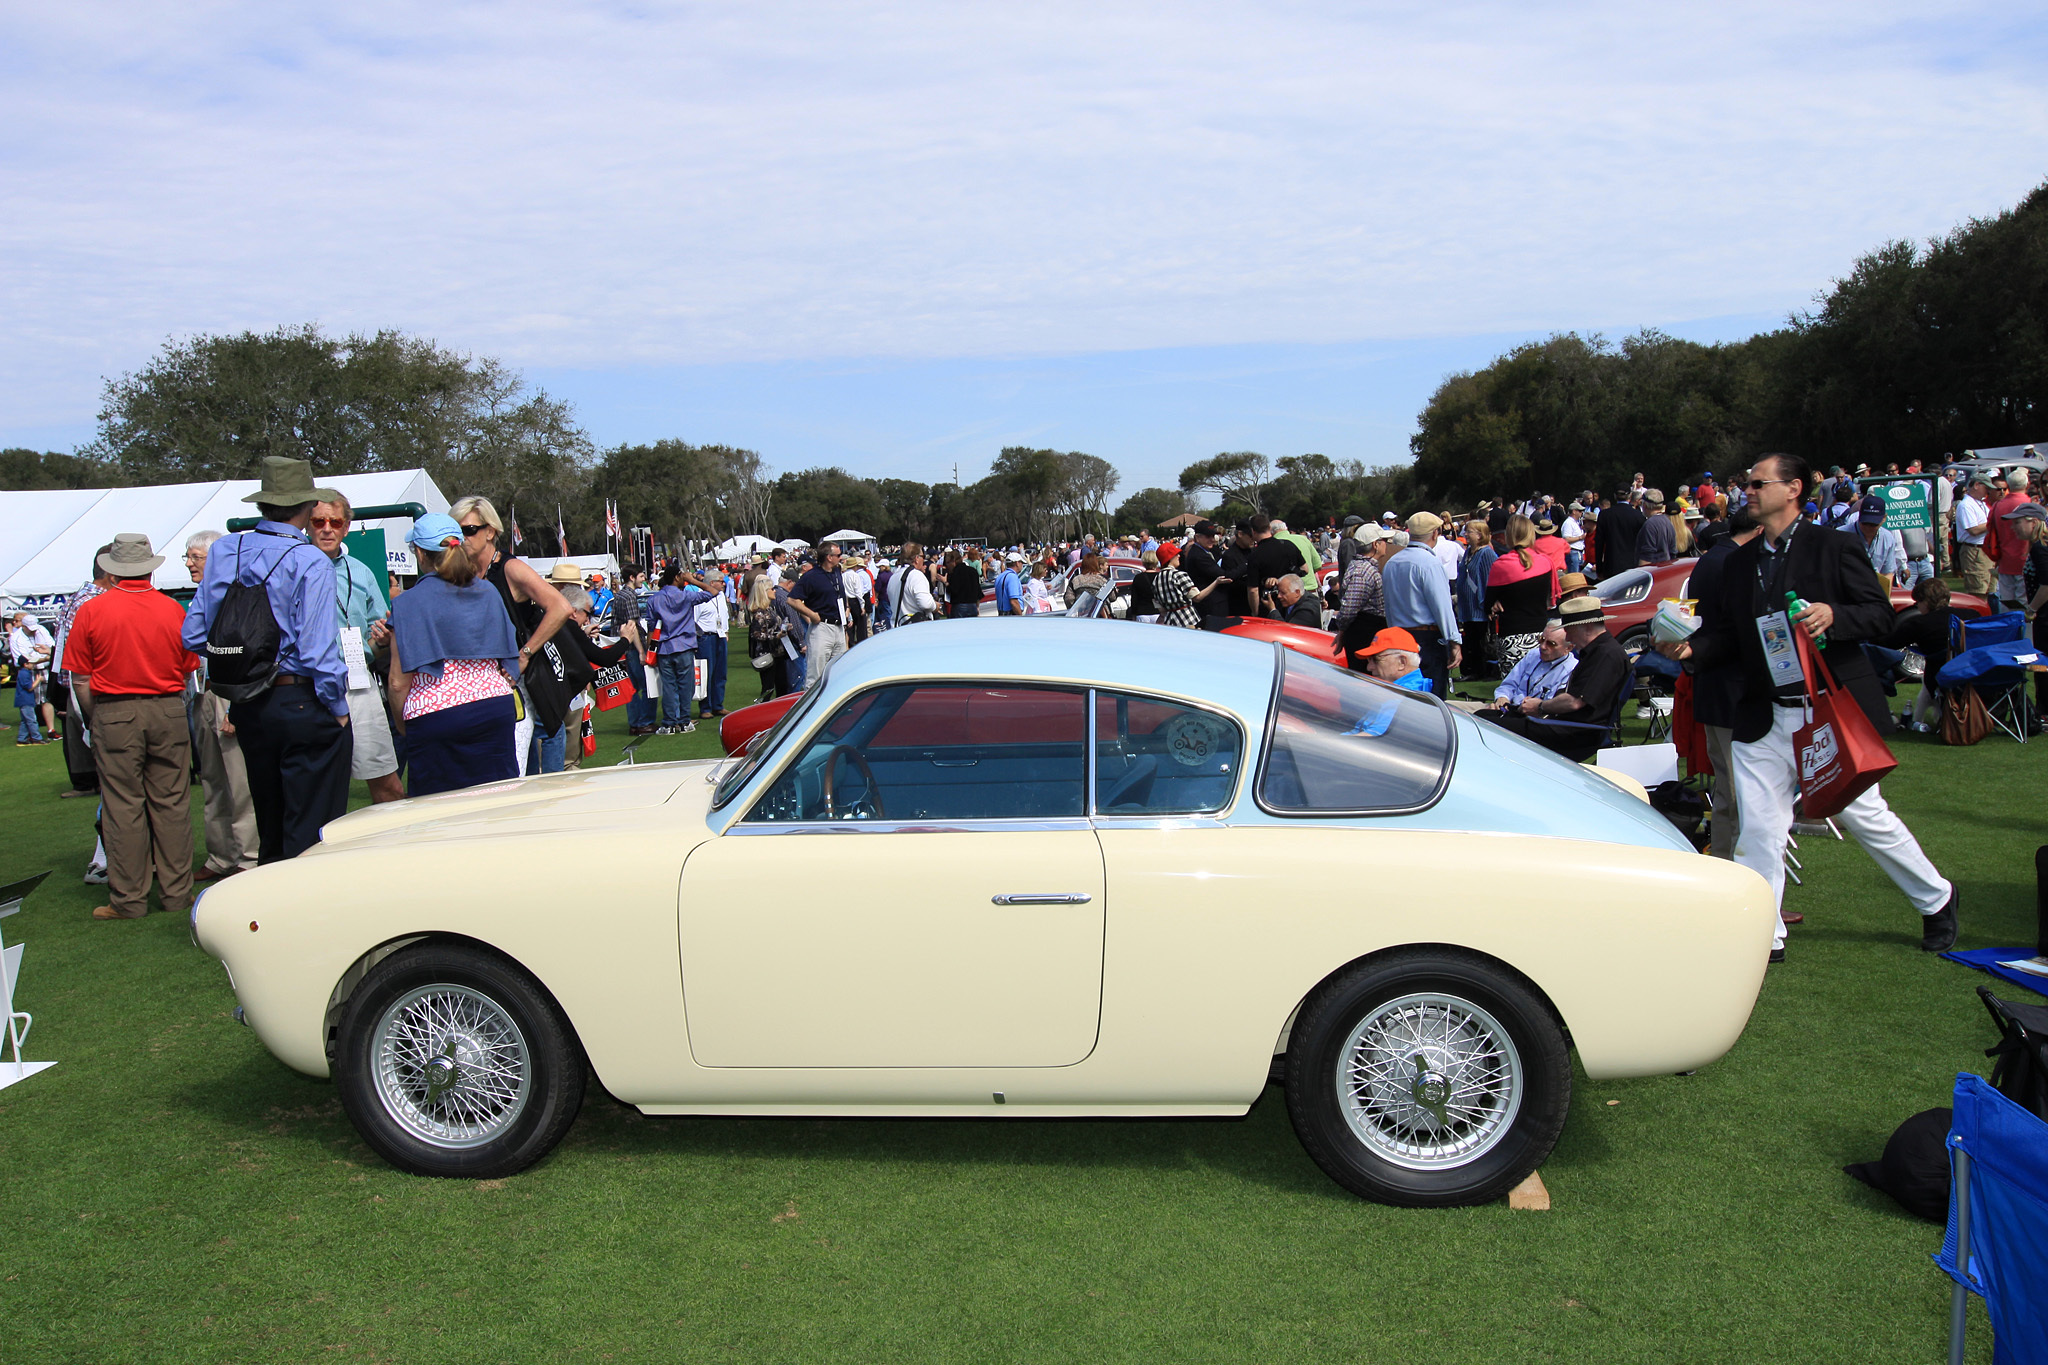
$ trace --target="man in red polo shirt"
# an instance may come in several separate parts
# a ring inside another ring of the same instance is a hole
[[[81,607],[72,623],[64,653],[80,708],[91,732],[102,789],[102,835],[106,850],[110,903],[92,911],[98,920],[144,918],[153,872],[165,911],[183,914],[193,899],[191,815],[189,810],[190,742],[183,701],[184,680],[201,662],[180,642],[185,612],[175,601],[153,589],[150,577],[162,561],[143,534],[121,533],[95,566],[115,579],[113,587]]]
[[[1995,501],[1990,510],[1985,546],[1996,574],[1994,582],[1995,611],[2006,612],[2022,609],[2028,597],[2024,582],[2024,570],[2030,542],[2017,535],[2007,517],[2012,511],[2037,501],[2029,489],[2028,471],[2023,467],[2016,467],[2007,473],[2006,493]]]

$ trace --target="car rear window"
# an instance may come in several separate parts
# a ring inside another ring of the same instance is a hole
[[[1450,710],[1432,698],[1283,650],[1283,676],[1272,715],[1256,791],[1260,805],[1277,813],[1309,815],[1381,813],[1418,809],[1434,802],[1447,780],[1455,743]]]

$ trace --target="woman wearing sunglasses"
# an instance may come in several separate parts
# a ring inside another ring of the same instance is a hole
[[[504,527],[491,501],[479,496],[466,496],[453,503],[449,515],[456,521],[464,546],[479,576],[496,590],[512,625],[519,649],[514,681],[524,677],[529,664],[555,636],[569,616],[568,603],[529,564],[499,552]],[[535,715],[531,693],[523,689],[514,742],[523,774],[539,772],[538,724],[549,734],[563,725],[567,713]]]
[[[391,606],[392,656],[389,686],[393,713],[407,739],[407,795],[415,797],[519,776],[513,739],[515,719],[514,682],[521,652],[497,590],[479,577],[457,522],[445,515],[429,514],[416,520],[408,539],[426,572]]]

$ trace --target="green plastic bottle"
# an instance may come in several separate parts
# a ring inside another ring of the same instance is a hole
[[[1809,604],[1794,593],[1788,590],[1785,595],[1787,604],[1788,616],[1794,618],[1808,609]],[[1824,632],[1812,636],[1812,642],[1816,648],[1825,648],[1828,643]]]

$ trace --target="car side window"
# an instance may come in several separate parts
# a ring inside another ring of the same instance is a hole
[[[1071,818],[1085,815],[1085,693],[1075,689],[932,683],[881,687],[848,700],[818,731],[750,811],[748,821],[768,823],[914,821]]]
[[[1237,724],[1214,713],[1154,698],[1098,691],[1095,708],[1095,812],[1104,816],[1187,814],[1221,811],[1230,801],[1242,759],[1244,738]]]

